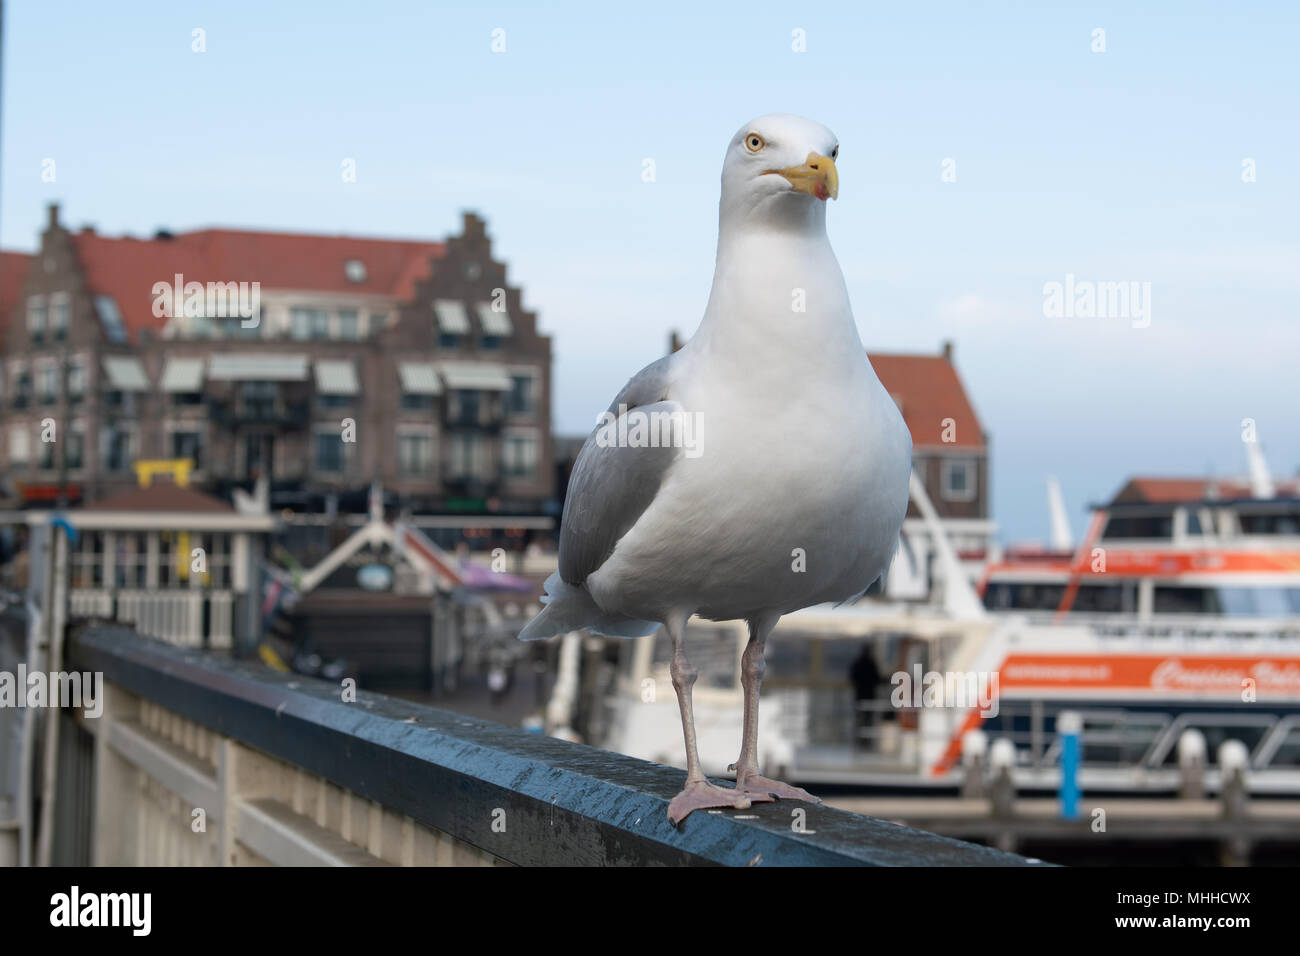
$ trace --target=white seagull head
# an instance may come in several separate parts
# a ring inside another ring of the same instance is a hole
[[[745,222],[772,225],[824,225],[825,202],[838,196],[838,139],[830,130],[816,122],[792,114],[770,114],[755,119],[740,128],[729,144],[722,170],[721,214],[724,225]]]

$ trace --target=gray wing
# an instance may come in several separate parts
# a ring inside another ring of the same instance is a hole
[[[578,455],[570,479],[562,517],[559,551],[559,571],[564,582],[579,586],[609,558],[619,540],[627,533],[653,501],[667,471],[683,449],[679,447],[628,447],[598,443],[599,427],[588,438]],[[671,373],[675,354],[657,360],[633,377],[616,396],[608,411],[613,417],[636,408],[645,413],[676,408],[668,399]]]

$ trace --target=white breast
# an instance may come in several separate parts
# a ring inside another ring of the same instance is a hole
[[[701,454],[677,461],[656,499],[586,586],[606,609],[650,618],[680,608],[719,618],[749,617],[763,610],[785,611],[859,593],[879,574],[894,548],[907,499],[911,441],[897,409],[872,372],[851,316],[841,274],[828,243],[786,242],[786,248],[751,248],[744,257],[721,260],[705,321],[681,355],[681,372],[672,394],[697,420]]]

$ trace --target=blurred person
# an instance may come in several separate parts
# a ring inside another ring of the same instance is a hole
[[[872,707],[878,694],[881,676],[873,654],[871,643],[863,645],[857,658],[851,667],[850,674],[855,692],[856,714],[854,746],[866,750],[875,724],[876,713]]]

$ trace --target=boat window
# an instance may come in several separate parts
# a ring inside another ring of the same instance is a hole
[[[1157,613],[1184,613],[1246,617],[1280,618],[1300,613],[1300,588],[1262,587],[1237,587],[1209,588],[1165,586],[1155,588],[1153,609]]]
[[[986,608],[993,610],[1044,610],[1055,611],[1059,606],[1065,590],[1064,585],[1054,584],[1011,582],[990,582],[986,588],[983,601]]]
[[[1280,511],[1259,513],[1238,513],[1238,520],[1241,532],[1245,535],[1300,535],[1300,512],[1294,506]]]
[[[1198,587],[1164,586],[1156,586],[1154,590],[1153,611],[1158,614],[1203,614],[1214,615],[1226,613],[1222,607],[1218,589]]]
[[[1108,520],[1102,537],[1108,539],[1170,539],[1172,535],[1172,514],[1144,516],[1112,516]]]
[[[1197,512],[1193,510],[1187,511],[1186,532],[1189,535],[1199,535],[1203,533],[1199,516]]]
[[[1130,582],[1110,584],[1086,584],[1079,587],[1071,610],[1080,612],[1099,613],[1131,613],[1136,610],[1136,586]]]

